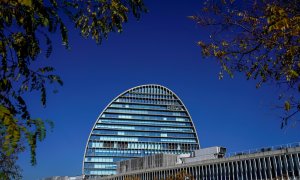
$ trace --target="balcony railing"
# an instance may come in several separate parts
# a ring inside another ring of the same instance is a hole
[[[234,152],[226,153],[225,157],[227,158],[230,157],[242,155],[246,155],[258,153],[272,151],[286,149],[291,148],[300,147],[300,142],[294,142],[296,143],[291,143],[282,145],[278,145],[269,147],[266,147],[251,149],[243,151]]]

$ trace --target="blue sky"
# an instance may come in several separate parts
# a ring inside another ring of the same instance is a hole
[[[48,134],[46,140],[38,144],[37,151],[38,164],[34,167],[30,166],[30,155],[26,152],[20,156],[19,163],[23,170],[24,180],[32,180],[57,175],[80,175],[84,150],[87,139],[95,120],[108,103],[120,93],[134,86],[151,83],[164,85],[172,90],[181,98],[188,109],[192,117],[197,129],[201,147],[219,145],[227,147],[229,152],[232,152],[299,141],[299,125],[280,130],[280,112],[273,108],[278,102],[277,97],[278,90],[270,85],[266,85],[259,89],[255,89],[255,82],[245,80],[244,74],[235,74],[234,80],[227,77],[222,80],[217,79],[220,68],[213,59],[203,59],[200,52],[200,48],[196,44],[198,40],[207,38],[207,33],[186,17],[198,13],[201,6],[201,1],[190,1],[183,3],[183,1],[147,1],[149,13],[142,16],[139,22],[131,18],[124,26],[124,31],[120,34],[110,34],[108,40],[103,41],[102,45],[98,46],[91,40],[81,38],[76,30],[70,28],[70,37],[71,50],[65,50],[54,35],[54,51],[49,59],[40,59],[39,64],[49,64],[54,66],[64,81],[64,87],[58,87],[59,93],[55,94],[48,92],[47,108],[42,108],[36,93],[27,97],[32,116],[53,120],[55,124],[54,132]]]

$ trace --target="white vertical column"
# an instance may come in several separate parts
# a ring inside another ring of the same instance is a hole
[[[244,172],[246,179],[247,180],[248,180],[249,170],[248,164],[247,161],[249,160],[245,160],[243,161],[244,165]]]
[[[289,154],[289,158],[291,166],[292,175],[293,179],[295,179],[295,175],[294,171],[295,167],[294,169],[295,164],[294,163],[292,154]]]
[[[220,173],[218,177],[220,180],[223,180],[223,175],[222,174],[223,172],[222,163],[219,163],[219,170],[221,170],[217,172],[221,172]]]
[[[236,175],[237,179],[240,179],[239,174],[239,161],[236,161],[235,166],[236,164],[235,168],[236,166]]]
[[[245,170],[243,164],[243,160],[241,160],[239,164],[241,171],[240,175],[241,173],[241,179],[244,180],[244,178]]]
[[[264,156],[262,159],[263,168],[263,172],[265,177],[266,180],[268,176],[267,173],[267,166],[266,161]]]
[[[222,179],[226,180],[227,178],[227,169],[225,161],[223,164],[223,176],[224,178]]]
[[[233,162],[231,162],[231,166],[232,174],[231,172],[233,179],[236,179],[235,172],[235,163]]]
[[[212,164],[212,175],[211,175],[213,180],[215,180],[215,164]]]
[[[208,165],[205,165],[203,166],[204,176],[206,180],[208,179]]]
[[[194,179],[199,179],[200,166],[198,165],[196,166],[195,167],[195,174]]]
[[[200,172],[201,170],[200,176],[202,180],[205,176],[204,175],[204,166],[200,166]]]
[[[286,170],[285,174],[287,175],[288,179],[290,179],[288,172],[289,166],[287,160],[286,155],[283,155],[283,161],[285,168],[285,172]]]
[[[253,165],[254,175],[254,179],[257,180],[258,176],[257,178],[257,172],[258,170],[257,169],[258,159],[253,159],[253,163],[254,167]]]
[[[284,161],[283,163],[283,158],[280,154],[278,157],[280,164],[279,162],[280,166],[280,176],[284,177],[282,176],[284,176],[283,174],[284,172],[283,171],[284,163],[283,165]]]
[[[270,179],[273,179],[273,175],[272,171],[274,167],[272,165],[271,161],[271,157],[267,157],[268,165],[269,169],[268,167],[270,175]]]
[[[252,174],[253,175],[252,161],[252,159],[249,159],[249,170],[248,168],[250,175],[250,179],[252,180],[253,178]]]
[[[258,158],[258,165],[257,169],[259,172],[259,178],[262,179],[262,167],[261,160],[262,159]]]

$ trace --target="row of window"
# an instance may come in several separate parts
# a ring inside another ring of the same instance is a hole
[[[176,150],[170,151],[164,151],[160,150],[160,151],[149,150],[145,151],[137,150],[131,150],[127,152],[123,152],[121,149],[120,151],[104,152],[98,152],[88,151],[86,152],[86,156],[102,156],[113,157],[117,156],[124,157],[141,157],[145,156],[159,153],[172,154],[183,154],[190,153],[187,151],[174,151]]]
[[[151,104],[155,104],[172,105],[176,105],[180,106],[179,102],[176,101],[178,100],[168,100],[152,99],[135,99],[123,97],[121,97],[117,99],[116,102],[130,103],[134,103]]]
[[[130,92],[137,93],[145,93],[158,94],[162,94],[167,95],[171,94],[171,92],[165,88],[160,86],[152,85],[154,86],[145,86],[137,88]]]
[[[158,154],[162,153],[167,154],[180,154],[189,153],[188,151],[180,150],[160,150],[156,151],[152,150],[129,150],[111,149],[96,149],[92,148],[94,149],[87,149],[86,156],[126,156],[130,157],[143,156],[153,154]]]
[[[158,138],[152,137],[154,138],[140,137],[129,137],[111,136],[103,136],[91,135],[90,140],[108,141],[116,141],[133,142],[174,142],[191,143],[196,143],[196,139],[195,138],[189,139],[185,139],[167,138]]]
[[[189,122],[189,118],[181,117],[171,117],[155,116],[139,115],[135,115],[119,114],[109,114],[105,112],[105,113],[102,114],[101,118],[112,118],[129,119],[135,119],[152,120],[156,120],[165,121],[169,120],[174,121],[178,121],[183,122],[181,121],[188,122]]]
[[[143,104],[145,105],[137,104],[131,104],[113,103],[108,107],[124,108],[138,109],[142,109],[159,110],[175,110],[179,111],[183,110],[181,106],[169,106],[163,105],[165,106],[161,105],[149,105]]]
[[[114,157],[85,157],[85,162],[116,162],[126,160],[131,158]]]
[[[127,150],[111,149],[107,149],[109,150],[103,149],[87,149],[86,156],[126,156],[130,157],[135,156],[141,156],[146,151],[136,150]]]
[[[97,170],[93,170],[85,169],[85,175],[101,175],[99,176],[103,175],[101,176],[106,175],[111,175],[116,174],[116,170],[103,170],[99,171]]]
[[[122,142],[120,141],[127,142],[139,142],[139,138],[133,137],[119,137],[103,136],[91,135],[90,140],[108,141],[118,141]]]
[[[187,116],[187,114],[183,112],[179,112],[165,111],[154,111],[150,110],[152,111],[146,110],[139,110],[123,109],[111,109],[107,108],[105,112],[120,113],[138,114],[144,114],[148,115],[146,114],[153,115],[159,115],[176,116]]]
[[[149,150],[178,150],[178,151],[182,150],[186,151],[199,149],[197,148],[199,147],[195,144],[191,144],[171,143],[146,143],[122,142],[106,142],[108,141],[102,142],[95,142],[91,141],[88,143],[88,147],[91,148],[111,148],[111,150],[126,149],[130,150],[130,149],[134,150],[138,149]],[[104,149],[95,149],[96,153],[97,152],[101,150],[106,150]]]
[[[158,121],[151,121],[145,120],[147,121],[139,120],[127,120],[109,119],[102,119],[102,118],[98,120],[98,123],[115,124],[126,124],[143,125],[151,125],[156,124],[158,126],[183,126],[188,127],[192,125],[189,123],[174,122]]]
[[[161,137],[174,137],[191,138],[196,138],[194,134],[186,133],[177,133],[155,132],[147,132],[129,131],[123,131],[105,130],[93,130],[92,134],[107,135],[117,135],[134,136],[144,136]]]
[[[122,96],[129,97],[138,98],[142,98],[157,99],[171,99],[175,100],[175,97],[171,95],[154,94],[138,94],[132,93],[128,93]]]
[[[165,132],[169,131],[184,132],[194,132],[193,128],[191,127],[186,128],[172,127],[158,127],[152,126],[154,127],[148,126],[143,126],[125,125],[112,125],[100,124],[96,124],[95,127],[96,128],[117,129],[122,130],[130,130],[147,131],[161,131]]]
[[[84,167],[87,168],[94,168],[109,169],[116,169],[117,167],[117,165],[113,163],[84,163]]]

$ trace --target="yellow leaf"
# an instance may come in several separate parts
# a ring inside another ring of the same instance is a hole
[[[291,107],[289,102],[287,101],[285,101],[284,108],[286,111],[289,111]]]
[[[292,78],[296,78],[300,76],[299,75],[296,71],[292,70],[291,71],[290,69],[289,74]]]
[[[225,41],[222,41],[222,46],[226,47],[226,46],[230,45]]]
[[[26,6],[31,7],[32,5],[32,0],[18,0],[19,3]]]

